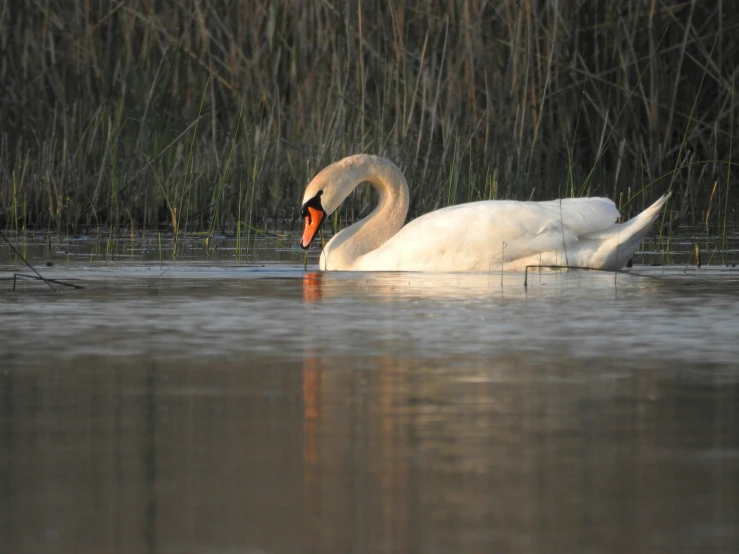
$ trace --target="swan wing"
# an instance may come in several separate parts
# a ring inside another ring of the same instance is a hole
[[[579,198],[542,202],[484,201],[452,206],[426,214],[410,222],[388,241],[359,260],[356,269],[424,271],[487,271],[497,268],[500,264],[538,255],[543,252],[563,252],[574,247],[581,235],[595,233],[612,225],[618,216],[618,211],[612,201],[602,198]],[[547,259],[544,263],[555,263]]]
[[[567,199],[549,201],[540,203],[549,214],[551,220],[560,220],[578,236],[596,232],[609,227],[618,219],[619,213],[613,201],[606,198],[565,198]]]

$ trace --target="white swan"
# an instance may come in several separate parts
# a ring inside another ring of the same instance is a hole
[[[614,270],[625,265],[637,249],[668,198],[669,192],[636,217],[622,224],[615,223],[619,214],[613,202],[605,198],[572,198],[543,202],[481,201],[446,207],[419,217],[403,227],[409,204],[408,185],[401,171],[389,160],[376,156],[360,154],[348,157],[327,167],[315,176],[306,189],[301,212],[306,221],[301,246],[308,249],[322,223],[361,182],[369,181],[379,191],[379,204],[368,216],[335,235],[324,248],[318,264],[321,270],[458,272],[463,271],[518,271],[529,265],[564,265]]]

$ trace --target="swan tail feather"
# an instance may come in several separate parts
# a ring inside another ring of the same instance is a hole
[[[642,241],[646,237],[666,202],[672,196],[669,191],[649,207],[625,223],[613,225],[603,230],[581,236],[580,240],[600,240],[608,253],[603,264],[603,268],[619,268],[624,266],[637,250]]]
[[[621,242],[632,238],[638,236],[640,241],[649,231],[652,224],[656,219],[664,205],[671,195],[669,191],[660,198],[652,205],[625,223],[613,225],[595,232],[581,235],[579,239],[605,240],[619,237]]]
[[[633,229],[631,236],[638,234],[640,242],[650,230],[652,225],[659,215],[662,208],[671,196],[671,192],[668,192],[661,197],[649,207],[635,217],[624,224],[624,226]]]

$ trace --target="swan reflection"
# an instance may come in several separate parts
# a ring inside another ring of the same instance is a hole
[[[412,272],[307,272],[303,277],[303,298],[306,303],[314,303],[322,300],[344,298],[357,300],[446,299],[481,299],[522,300],[555,294],[563,298],[585,296],[595,299],[600,295],[611,297],[619,291],[647,291],[659,286],[659,282],[641,278],[635,275],[588,271],[565,271],[539,270],[535,268],[528,271],[528,287],[524,287],[524,275],[520,273],[434,273]]]

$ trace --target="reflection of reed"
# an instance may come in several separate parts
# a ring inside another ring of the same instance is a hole
[[[710,367],[690,379],[675,371],[624,372],[617,361],[603,359],[586,362],[552,356],[547,366],[533,364],[524,356],[492,360],[373,357],[324,357],[316,346],[299,361],[265,359],[212,364],[184,360],[178,367],[122,361],[81,366],[76,362],[0,374],[0,534],[4,551],[22,554],[49,551],[100,552],[378,552],[631,552],[639,549],[660,554],[677,551],[735,552],[739,546],[739,493],[736,454],[739,450],[739,385],[713,380]]]
[[[306,539],[310,545],[320,543],[320,519],[321,509],[320,502],[319,467],[320,462],[318,450],[319,445],[318,430],[321,416],[319,402],[321,381],[320,366],[315,351],[307,351],[303,361],[303,475],[303,482],[305,503],[306,523]]]
[[[317,357],[308,353],[304,359],[303,378],[304,427],[304,446],[303,455],[305,471],[305,483],[312,483],[317,480],[316,465],[318,460],[317,451],[317,427],[320,416],[319,398],[320,388],[320,370]]]
[[[155,491],[155,485],[157,481],[157,452],[156,435],[157,417],[156,406],[157,398],[156,367],[150,363],[146,367],[145,380],[145,390],[142,404],[144,425],[144,432],[142,454],[142,464],[144,480],[143,487],[143,493],[145,505],[144,516],[144,528],[143,533],[148,552],[156,552],[157,539],[156,535],[157,527],[157,497]]]
[[[716,509],[701,509],[699,518],[729,522],[731,510],[739,508],[739,494],[723,487],[735,482],[727,467],[719,478],[685,458],[678,444],[690,424],[679,414],[680,397],[660,379],[648,373],[625,381],[594,377],[618,370],[603,360],[599,369],[576,361],[551,359],[551,369],[529,366],[525,359],[514,357],[494,361],[485,367],[460,364],[460,360],[415,360],[377,357],[358,368],[358,360],[316,357],[313,353],[304,361],[305,367],[321,373],[319,404],[320,417],[310,429],[320,437],[310,468],[321,476],[306,494],[318,496],[309,506],[322,515],[312,519],[311,547],[317,551],[344,552],[359,543],[376,552],[420,551],[429,544],[443,551],[486,552],[490,551],[571,552],[582,548],[614,552],[628,551],[633,544],[661,544],[650,551],[670,552],[684,540],[697,519],[694,499],[705,494],[706,486],[714,491]],[[670,500],[676,497],[685,498],[690,509]],[[718,447],[726,447],[728,436],[721,432]]]
[[[303,364],[304,430],[304,471],[305,493],[310,524],[308,534],[309,550],[333,552],[351,552],[358,544],[377,547],[381,552],[405,552],[409,541],[409,513],[408,460],[400,452],[407,448],[409,427],[404,414],[392,408],[402,404],[406,388],[403,384],[402,367],[392,360],[379,359],[371,375],[363,371],[342,371],[331,359],[319,358],[314,350],[306,353]],[[362,393],[369,377],[379,388],[378,395],[366,396]]]

